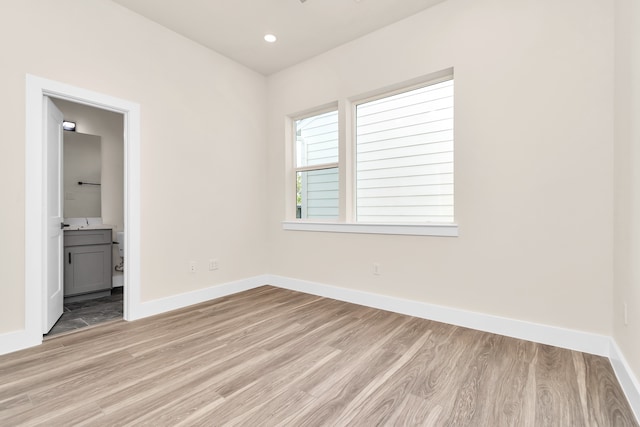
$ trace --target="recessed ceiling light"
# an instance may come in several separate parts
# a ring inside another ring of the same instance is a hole
[[[271,34],[266,34],[264,37],[264,39],[266,42],[273,43],[277,40],[277,37],[275,35]]]

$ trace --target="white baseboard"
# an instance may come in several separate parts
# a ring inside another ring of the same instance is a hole
[[[385,310],[440,322],[550,345],[607,357],[609,353],[610,338],[606,336],[496,316],[394,297],[322,284],[279,276],[270,275],[270,283],[275,286]]]
[[[268,280],[266,275],[262,275],[249,278],[212,286],[211,287],[146,302],[139,303],[133,311],[135,317],[127,320],[135,320],[181,308],[229,295],[237,293],[267,284]],[[0,334],[0,355],[9,353],[40,345],[42,342],[42,333],[29,333],[25,330],[19,330]]]
[[[640,421],[640,384],[613,338],[601,335],[474,312],[422,302],[394,297],[275,275],[267,274],[217,285],[207,288],[141,303],[136,307],[134,320],[170,311],[266,285],[288,289],[426,319],[521,339],[601,356],[608,357],[623,389],[636,416]],[[0,334],[0,355],[41,344],[23,330]]]
[[[34,338],[33,334],[29,333],[25,330],[19,330],[0,334],[0,355],[6,354],[38,345],[42,343],[42,336]]]
[[[613,338],[607,336],[512,319],[421,302],[339,287],[275,275],[268,275],[269,284],[274,286],[357,304],[426,319],[549,345],[606,357],[609,358],[623,390],[638,421],[640,421],[640,385]]]
[[[225,296],[237,293],[267,284],[267,276],[263,275],[217,285],[210,287],[168,297],[140,303],[135,310],[135,318],[129,320],[134,320],[163,313]]]
[[[611,337],[610,342],[610,351],[609,358],[615,373],[622,388],[639,423],[640,421],[640,383],[633,373],[627,361],[617,344],[615,340]]]

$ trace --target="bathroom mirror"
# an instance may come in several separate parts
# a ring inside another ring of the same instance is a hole
[[[64,191],[64,218],[85,217],[101,217],[101,175],[102,169],[101,140],[100,136],[64,131],[63,173]]]

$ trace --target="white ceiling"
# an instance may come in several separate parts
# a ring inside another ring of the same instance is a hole
[[[112,0],[117,3],[265,75],[271,74],[414,14],[444,0],[307,0],[303,3],[298,0]],[[263,36],[267,33],[274,33],[279,40],[272,44],[265,42]]]

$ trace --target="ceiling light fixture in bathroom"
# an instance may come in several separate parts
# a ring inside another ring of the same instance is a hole
[[[277,40],[277,37],[275,35],[271,34],[266,34],[264,37],[264,39],[266,42],[273,43]]]
[[[62,126],[63,130],[72,131],[76,131],[76,124],[75,122],[67,121],[63,121]]]

